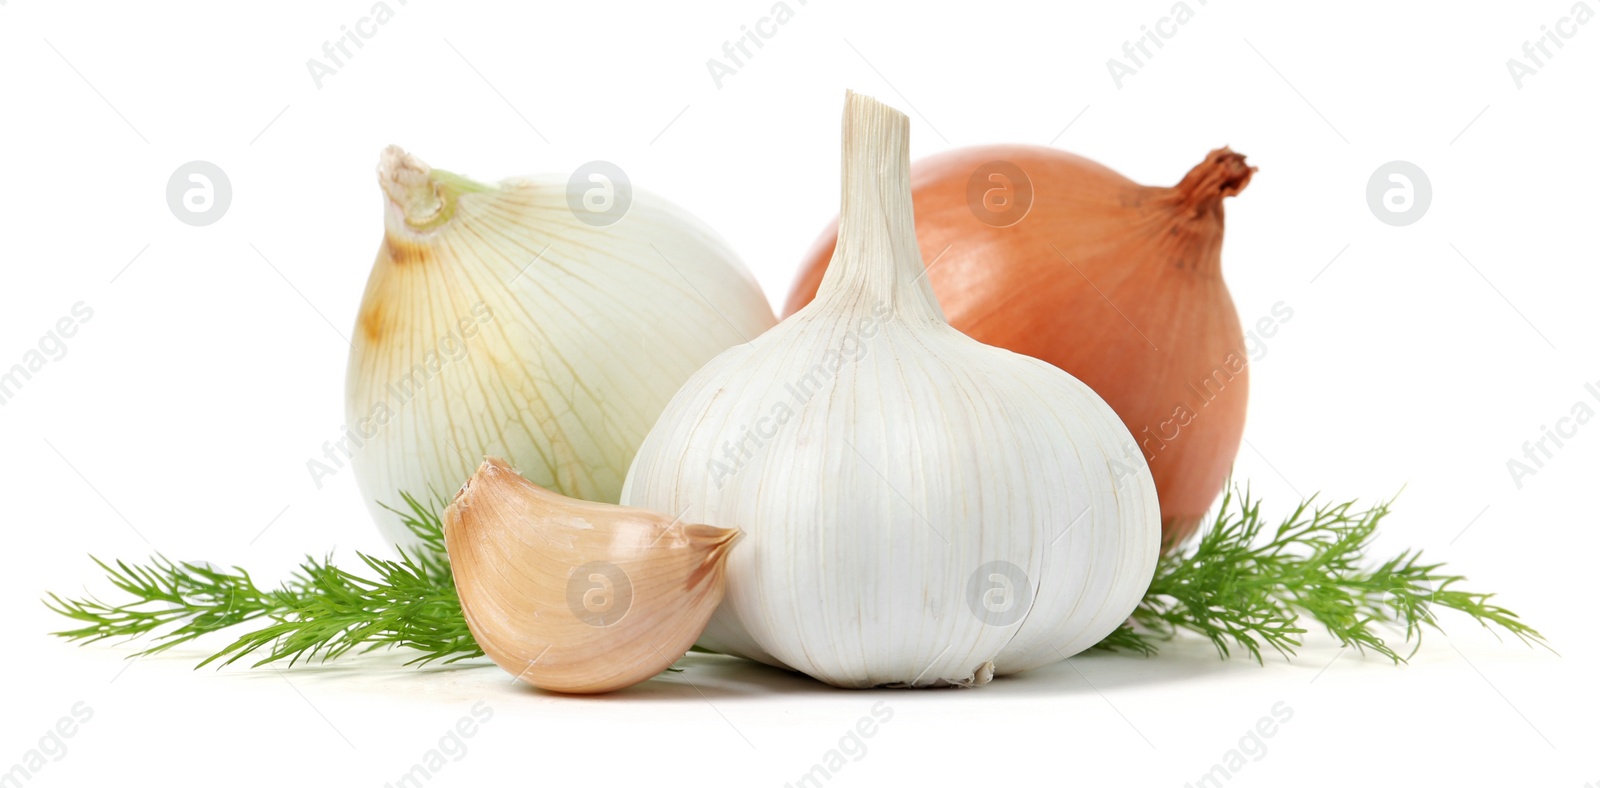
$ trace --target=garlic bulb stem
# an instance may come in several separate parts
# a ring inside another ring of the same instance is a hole
[[[943,314],[925,277],[915,235],[909,176],[909,120],[898,113],[847,112],[843,128],[841,243],[824,279],[823,291],[865,300],[868,304],[888,304],[892,312],[901,319],[933,318],[943,322]]]

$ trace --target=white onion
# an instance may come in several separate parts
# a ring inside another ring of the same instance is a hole
[[[761,334],[775,322],[770,306],[733,251],[714,232],[674,205],[615,179],[583,180],[571,200],[567,176],[530,176],[487,186],[427,166],[393,146],[384,152],[378,174],[385,196],[385,235],[370,276],[355,329],[347,376],[346,441],[359,485],[388,539],[406,545],[413,537],[383,505],[401,506],[400,493],[447,500],[487,454],[506,458],[532,482],[571,497],[615,503],[634,453],[670,397],[687,378],[716,353]]]

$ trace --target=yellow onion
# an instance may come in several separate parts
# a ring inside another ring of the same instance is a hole
[[[1145,187],[1083,157],[1044,147],[1003,145],[958,149],[917,162],[911,175],[917,236],[930,281],[951,325],[977,340],[1048,361],[1083,381],[1110,404],[1135,438],[1151,468],[1160,501],[1164,542],[1171,548],[1192,534],[1224,485],[1242,438],[1248,387],[1247,355],[1238,315],[1221,274],[1224,199],[1246,187],[1254,171],[1241,155],[1225,148],[1213,151],[1175,187]],[[784,312],[790,315],[812,300],[836,245],[836,222],[807,255]]]

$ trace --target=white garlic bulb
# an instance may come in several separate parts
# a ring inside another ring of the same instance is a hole
[[[843,191],[839,244],[814,302],[753,342],[726,350],[693,376],[673,399],[635,457],[621,502],[747,533],[728,558],[728,589],[700,642],[709,648],[787,667],[841,687],[977,685],[993,677],[1059,661],[1096,643],[1122,623],[1138,604],[1154,573],[1160,542],[1159,507],[1149,471],[1121,420],[1089,387],[1048,363],[978,343],[948,326],[928,284],[914,234],[906,116],[864,96],[850,94],[845,111]]]
[[[386,538],[403,545],[415,539],[383,504],[399,506],[401,492],[422,498],[454,494],[485,455],[504,457],[540,486],[574,498],[615,503],[634,452],[672,394],[693,372],[720,351],[758,336],[776,322],[769,304],[736,255],[715,233],[679,208],[628,185],[618,172],[599,172],[573,190],[565,176],[530,176],[487,186],[430,167],[394,146],[383,152],[378,175],[385,197],[385,235],[367,285],[355,330],[347,373],[346,434],[329,461],[348,460]]]

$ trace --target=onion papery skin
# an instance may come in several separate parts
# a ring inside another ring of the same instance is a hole
[[[1164,544],[1171,550],[1192,535],[1224,486],[1241,443],[1248,395],[1248,356],[1238,314],[1222,276],[1223,200],[1245,188],[1255,170],[1228,148],[1214,150],[1175,187],[1144,187],[1096,162],[1049,147],[998,145],[951,150],[916,162],[911,172],[917,236],[931,285],[952,326],[979,341],[1045,360],[1081,379],[1110,404],[1133,435],[1152,470],[1161,506]],[[970,181],[995,162],[1008,162],[1025,172],[1033,193],[1027,214],[1010,226],[996,226],[969,203]],[[787,317],[811,301],[833,252],[838,229],[835,221],[806,255],[783,312]]]
[[[400,507],[400,493],[447,502],[486,456],[504,457],[534,484],[572,498],[615,504],[634,454],[670,397],[689,376],[717,353],[758,336],[776,322],[769,303],[734,251],[716,233],[676,205],[637,189],[625,216],[606,227],[581,222],[569,206],[566,174],[534,175],[486,186],[434,169],[394,147],[384,153],[378,175],[385,194],[385,233],[370,274],[353,335],[346,382],[346,430],[361,442],[350,458],[359,487],[386,539],[400,545],[414,544],[414,536],[385,505]]]

